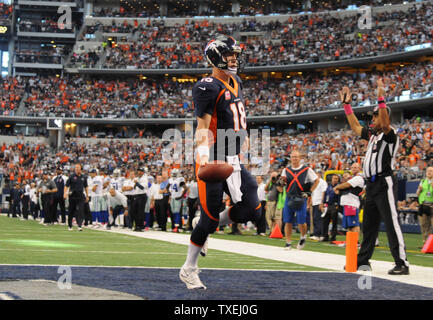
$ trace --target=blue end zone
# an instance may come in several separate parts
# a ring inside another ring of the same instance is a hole
[[[376,278],[372,278],[372,288],[363,290],[358,289],[358,282],[360,275],[346,273],[324,272],[249,271],[241,270],[203,270],[200,274],[201,279],[208,289],[204,291],[189,291],[178,277],[179,269],[138,268],[127,268],[117,267],[113,268],[95,267],[72,267],[72,284],[100,288],[128,293],[152,300],[342,300],[354,299],[359,300],[395,299],[402,300],[433,300],[433,289]],[[14,266],[0,266],[0,280],[35,279],[43,279],[57,281],[62,274],[57,273],[58,267],[50,266]]]

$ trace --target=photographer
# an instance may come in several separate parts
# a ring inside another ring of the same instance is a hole
[[[282,210],[277,208],[278,198],[279,194],[282,194],[284,190],[284,183],[280,181],[280,177],[276,172],[272,172],[270,179],[265,187],[265,191],[267,192],[267,200],[265,208],[266,212],[266,220],[271,233],[277,223],[281,231],[282,225]]]
[[[426,178],[421,180],[418,188],[416,194],[418,195],[419,209],[419,219],[423,240],[425,242],[432,231],[433,219],[433,167],[428,167],[426,171]]]

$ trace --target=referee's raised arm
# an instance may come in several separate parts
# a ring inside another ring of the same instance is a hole
[[[387,135],[391,130],[390,123],[390,119],[389,112],[386,107],[384,95],[385,95],[385,91],[383,82],[381,78],[379,78],[377,82],[378,105],[378,115],[381,128],[384,134]]]
[[[350,102],[351,104],[352,97],[350,89],[346,86],[345,87],[344,86],[340,92],[339,91],[341,101],[343,105],[347,119],[351,129],[355,132],[356,135],[361,136],[362,131],[363,127],[359,124],[359,122],[357,118],[354,114]]]

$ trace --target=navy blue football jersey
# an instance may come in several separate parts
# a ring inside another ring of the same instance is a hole
[[[230,76],[230,84],[220,79],[213,77],[207,77],[202,79],[195,84],[192,93],[195,116],[202,118],[206,113],[212,116],[209,129],[214,137],[214,141],[210,140],[210,160],[217,159],[225,160],[224,155],[232,155],[239,154],[243,143],[247,134],[247,126],[245,105],[242,94],[242,84],[241,79],[237,76]]]

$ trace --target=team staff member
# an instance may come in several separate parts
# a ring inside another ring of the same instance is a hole
[[[21,197],[22,207],[22,214],[23,218],[27,220],[28,218],[29,211],[30,207],[30,191],[31,187],[30,186],[25,179],[23,182],[24,187],[23,189],[23,193]]]
[[[65,206],[64,191],[65,183],[67,179],[62,175],[63,171],[61,167],[57,168],[57,175],[54,179],[55,185],[56,183],[57,190],[56,194],[54,196],[54,203],[53,205],[55,209],[54,209],[56,213],[56,221],[57,219],[57,210],[58,204],[60,207],[61,219],[61,223],[64,224],[66,223],[66,213]]]
[[[39,191],[41,194],[41,198],[42,206],[44,213],[44,224],[53,224],[56,220],[54,206],[53,207],[54,199],[54,195],[57,191],[57,187],[53,180],[50,179],[49,174],[46,170],[43,174],[43,179],[39,186]]]
[[[263,177],[261,176],[257,176],[256,179],[258,186],[258,187],[257,191],[259,200],[263,208],[267,207],[266,206],[266,194],[265,189],[266,185],[263,181]],[[262,210],[261,216],[259,220],[255,222],[257,230],[257,231],[256,235],[265,236],[266,234],[266,214],[265,210]]]
[[[132,209],[134,213],[133,215],[134,219],[133,224],[135,221],[135,226],[134,231],[139,231],[137,232],[143,231],[144,227],[145,213],[145,209],[147,198],[148,179],[144,172],[146,171],[141,167],[137,169],[137,178],[134,179],[135,182],[134,187],[134,196],[133,207]]]
[[[422,234],[423,241],[424,243],[432,232],[433,220],[433,167],[428,167],[426,171],[426,178],[421,180],[418,188],[416,193],[417,193],[419,204],[419,217]]]
[[[351,171],[353,176],[346,181],[334,187],[335,194],[341,194],[340,201],[340,206],[343,207],[343,219],[342,224],[343,228],[347,229],[353,232],[360,232],[359,223],[360,196],[365,184],[364,178],[360,175],[361,167],[359,163],[353,163],[351,167]]]
[[[324,212],[322,215],[322,237],[321,241],[331,241],[331,242],[336,240],[338,221],[338,213],[340,200],[340,196],[334,192],[334,187],[338,186],[339,180],[339,176],[336,174],[334,174],[331,179],[331,185],[328,185],[325,194],[323,206]],[[329,240],[329,225],[332,219],[331,237]]]
[[[69,197],[69,207],[68,222],[69,230],[72,230],[72,220],[75,215],[78,226],[78,230],[82,232],[82,225],[84,217],[84,207],[85,203],[89,201],[88,187],[87,182],[87,177],[82,174],[81,168],[81,164],[76,164],[74,169],[74,173],[70,176],[66,182],[64,190],[64,197],[65,199]]]
[[[135,182],[134,183],[135,177],[135,172],[131,170],[127,179],[125,179],[123,184],[122,189],[123,194],[127,197],[128,201],[128,214],[124,214],[124,228],[132,228],[134,219],[132,209],[134,205],[134,194],[135,194],[134,190]]]
[[[286,242],[285,249],[291,250],[291,242],[292,228],[295,217],[301,234],[297,247],[300,251],[305,245],[307,233],[307,198],[305,197],[306,193],[314,191],[319,182],[319,178],[313,170],[309,167],[301,164],[301,155],[299,151],[295,150],[290,154],[291,166],[284,169],[281,176],[285,178],[287,184],[286,193],[286,199],[283,211],[283,221],[285,230]]]
[[[128,204],[127,197],[118,191],[117,191],[113,185],[109,189],[109,193],[107,201],[108,203],[109,213],[110,215],[108,223],[107,230],[111,229],[111,226],[113,226],[118,215],[120,215],[123,209],[125,215],[129,214],[128,213]],[[109,223],[111,219],[112,223]]]
[[[162,231],[166,231],[166,227],[168,218],[168,210],[170,210],[169,202],[170,196],[169,187],[170,189],[170,179],[169,179],[167,170],[163,170],[161,175],[160,192],[163,196],[162,201],[160,201],[160,221],[158,221],[159,227],[160,227]],[[171,216],[172,221],[173,223],[173,216]]]
[[[160,185],[162,181],[162,179],[161,175],[157,175],[156,180],[156,184],[153,184],[151,190],[151,208],[154,208],[155,212],[155,216],[158,227],[154,229],[160,231],[161,229],[160,224],[162,224],[161,219],[162,214],[163,192],[162,194]]]
[[[193,229],[192,225],[192,221],[198,208],[198,188],[197,183],[193,177],[190,182],[187,184],[188,190],[188,197],[187,201],[188,213],[188,227],[187,231],[192,231]]]
[[[390,250],[395,262],[395,267],[387,272],[391,275],[409,275],[409,265],[406,255],[406,249],[402,232],[398,222],[397,199],[397,180],[393,173],[396,154],[398,149],[399,139],[395,129],[390,126],[390,117],[391,109],[386,106],[384,97],[385,91],[383,82],[380,78],[377,82],[378,105],[372,111],[372,128],[369,129],[360,125],[357,118],[354,114],[350,104],[352,95],[349,88],[345,86],[340,93],[349,125],[355,134],[368,141],[367,151],[364,159],[363,168],[366,181],[366,195],[363,219],[363,239],[358,255],[358,266],[369,265],[369,260],[373,254],[381,220],[385,223]]]
[[[319,178],[319,183],[315,190],[312,192],[311,197],[312,214],[313,230],[313,234],[309,239],[316,240],[323,240],[322,231],[322,217],[321,217],[323,209],[323,205],[325,197],[325,193],[328,187],[327,182],[323,178],[323,173],[320,169],[315,172]]]

